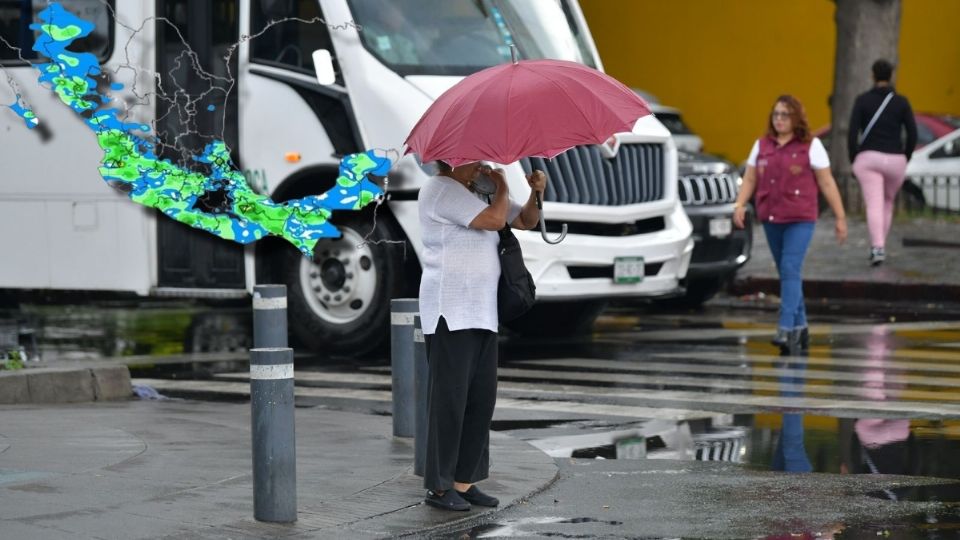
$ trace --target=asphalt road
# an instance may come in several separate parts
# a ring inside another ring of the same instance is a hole
[[[956,535],[960,444],[960,327],[956,310],[925,305],[858,303],[811,305],[811,349],[804,357],[783,357],[769,342],[776,318],[772,303],[760,298],[719,300],[703,311],[664,313],[629,304],[608,309],[589,336],[544,340],[502,337],[499,394],[493,429],[528,442],[557,459],[562,466],[560,479],[546,491],[481,523],[449,532],[455,537],[818,537],[950,537]],[[178,313],[197,337],[207,328],[219,328],[220,355],[165,358],[161,353],[129,361],[142,366],[150,358],[155,368],[134,370],[136,383],[149,385],[167,395],[219,401],[247,399],[249,386],[244,363],[242,310],[205,310],[198,325],[196,315]],[[306,355],[297,359],[297,405],[382,415],[391,413],[390,366],[373,362],[335,361]],[[69,318],[54,314],[56,338],[40,344],[67,361],[82,347],[90,354],[90,319],[104,321],[103,313],[74,314]],[[140,311],[141,325],[118,325],[103,341],[137,350],[140,335],[179,351],[161,329],[145,331]],[[947,487],[919,488],[924,482],[947,482]],[[76,347],[62,336],[81,336]],[[153,317],[170,322],[162,308]],[[123,333],[134,326],[139,334]]]

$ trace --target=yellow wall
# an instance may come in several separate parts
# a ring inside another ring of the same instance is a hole
[[[579,0],[608,73],[630,86],[644,89],[659,97],[664,104],[680,108],[690,126],[704,138],[706,150],[726,157],[737,163],[745,160],[753,140],[765,130],[767,113],[778,94],[792,93],[804,103],[813,130],[830,122],[827,100],[832,90],[835,43],[834,3],[826,0]],[[960,114],[960,38],[956,37],[960,15],[960,0],[903,0],[899,69],[896,75],[898,90],[910,99],[915,110]]]

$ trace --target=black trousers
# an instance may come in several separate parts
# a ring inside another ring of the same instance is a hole
[[[489,431],[496,401],[498,350],[497,334],[488,330],[474,329],[451,331],[441,316],[435,334],[425,336],[429,370],[427,447],[424,475],[424,488],[436,491],[452,490],[454,482],[473,483],[487,478],[489,470]]]

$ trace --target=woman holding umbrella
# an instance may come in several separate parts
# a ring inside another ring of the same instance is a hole
[[[500,267],[497,232],[508,222],[515,229],[532,229],[540,219],[535,197],[546,188],[546,175],[538,170],[526,177],[532,192],[523,207],[511,200],[503,171],[472,162],[454,168],[438,160],[439,174],[428,181],[419,193],[419,209],[424,251],[419,299],[421,322],[426,344],[429,368],[428,431],[424,482],[427,489],[426,503],[446,510],[469,510],[471,504],[493,507],[499,505],[497,499],[484,493],[473,484],[488,477],[489,459],[489,430],[496,400],[498,352],[497,333],[498,329],[497,296]],[[497,187],[489,206],[474,192],[473,183],[482,173],[490,177]]]
[[[406,139],[407,152],[417,153],[422,162],[437,161],[440,173],[428,181],[419,193],[419,205],[424,251],[420,298],[421,320],[427,348],[430,377],[429,390],[427,452],[424,477],[428,504],[449,510],[468,510],[471,504],[493,506],[499,503],[472,484],[487,477],[489,458],[489,427],[496,395],[499,260],[497,230],[507,223],[518,229],[531,229],[539,222],[544,240],[551,244],[560,241],[548,239],[539,206],[546,186],[546,174],[536,170],[527,177],[532,192],[524,206],[511,203],[503,171],[480,166],[480,160],[511,164],[524,157],[551,158],[577,145],[604,143],[616,134],[631,131],[639,118],[651,114],[646,103],[622,83],[585,65],[559,60],[518,61],[515,50],[514,62],[478,71],[447,90],[426,111]],[[492,204],[486,205],[469,188],[482,171],[493,179],[497,187]]]
[[[784,349],[793,351],[806,348],[808,340],[807,322],[802,289],[802,267],[818,215],[818,192],[823,193],[836,218],[836,239],[842,243],[848,235],[845,214],[838,188],[831,172],[827,152],[819,139],[811,137],[802,104],[794,96],[784,95],[777,98],[768,120],[767,133],[753,145],[741,188],[735,204],[734,225],[743,229],[745,221],[745,205],[755,193],[757,216],[763,225],[765,234],[780,276],[781,302],[778,330],[772,342]]]

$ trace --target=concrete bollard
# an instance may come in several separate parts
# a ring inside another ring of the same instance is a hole
[[[253,343],[253,348],[280,348],[288,346],[287,320],[287,298],[285,285],[255,285],[253,296],[253,327],[254,332]]]
[[[250,384],[254,503],[254,518],[259,521],[282,523],[290,523],[297,520],[296,468],[294,398],[293,349],[285,348],[256,348],[250,350]]]
[[[418,311],[418,299],[391,299],[391,355],[393,436],[398,437],[413,437],[415,433],[414,341],[414,318]]]
[[[415,389],[415,410],[414,467],[414,475],[423,476],[425,469],[428,428],[429,369],[425,341],[421,326],[420,316],[416,316],[414,322],[413,350]]]

